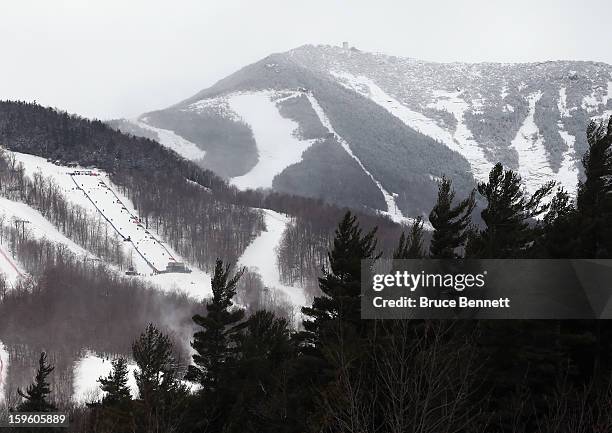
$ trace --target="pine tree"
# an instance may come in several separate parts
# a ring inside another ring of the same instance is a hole
[[[127,359],[120,357],[112,361],[112,370],[106,378],[99,378],[98,381],[101,389],[105,394],[102,401],[102,406],[110,406],[119,405],[131,401],[131,397],[130,390],[128,386],[128,374]]]
[[[145,432],[156,431],[170,431],[176,428],[186,403],[187,391],[178,378],[178,367],[173,354],[173,346],[169,337],[156,328],[153,324],[149,324],[145,330],[132,345],[132,353],[138,369],[134,372],[140,399],[137,406],[139,412],[136,417],[139,431]]]
[[[578,253],[578,258],[612,258],[612,230],[610,223],[612,216],[612,116],[607,123],[600,123],[592,122],[587,129],[587,134],[589,149],[582,159],[585,173],[585,181],[579,183],[577,201],[577,205],[580,218],[580,243]]]
[[[303,426],[297,426],[298,422],[294,417],[295,410],[290,407],[291,395],[303,384],[291,382],[291,365],[295,352],[290,340],[290,328],[286,319],[275,317],[273,313],[268,311],[257,311],[246,322],[240,333],[236,337],[236,351],[237,357],[233,375],[226,385],[230,388],[233,395],[231,408],[225,418],[224,431],[247,432],[287,432],[304,431]]]
[[[20,404],[17,408],[18,411],[23,412],[51,412],[56,410],[56,406],[49,401],[48,398],[51,393],[49,382],[47,380],[48,376],[53,372],[54,367],[47,363],[47,356],[45,352],[42,352],[39,359],[39,367],[33,384],[28,387],[25,393],[18,389],[18,393],[25,401]]]
[[[177,379],[176,374],[177,368],[173,353],[173,346],[169,337],[156,328],[153,324],[149,324],[145,330],[132,345],[132,351],[134,359],[138,368],[134,374],[139,392],[140,399],[146,400],[153,400],[163,393],[177,388]]]
[[[434,229],[430,249],[430,257],[438,259],[458,258],[456,250],[464,245],[468,235],[468,227],[471,221],[471,214],[475,206],[475,201],[474,192],[467,198],[454,206],[453,203],[455,196],[455,192],[452,188],[452,182],[444,176],[439,185],[438,196],[437,201],[429,216],[429,219]]]
[[[361,260],[368,260],[377,259],[382,255],[375,252],[377,241],[375,237],[376,228],[367,233],[363,234],[356,217],[348,211],[336,230],[332,249],[328,255],[330,266],[329,270],[323,269],[323,276],[319,278],[319,286],[324,295],[314,298],[312,307],[302,307],[302,313],[309,318],[303,322],[305,332],[301,335],[313,344],[321,335],[322,327],[331,321],[343,321],[359,327],[360,316],[361,282]]]
[[[192,320],[203,329],[198,331],[194,334],[194,339],[190,346],[197,352],[193,356],[194,365],[190,365],[185,378],[200,385],[208,391],[213,390],[218,386],[219,380],[225,365],[231,357],[230,341],[238,330],[236,326],[244,317],[244,310],[232,308],[233,304],[232,299],[236,293],[236,286],[244,271],[244,268],[230,278],[230,264],[224,266],[222,260],[217,259],[214,273],[211,282],[213,296],[211,301],[206,304],[207,316],[195,315]]]
[[[328,428],[327,421],[329,408],[323,401],[335,400],[350,413],[350,417],[356,416],[360,409],[345,403],[344,398],[353,398],[347,395],[349,384],[364,371],[374,366],[367,364],[371,359],[363,354],[372,328],[371,322],[361,320],[361,274],[362,260],[376,260],[382,255],[376,252],[376,228],[364,234],[355,216],[348,211],[336,229],[332,248],[328,255],[330,267],[323,270],[323,276],[319,278],[319,286],[324,295],[315,297],[311,307],[303,307],[302,312],[308,318],[303,322],[304,330],[296,336],[300,351],[296,369],[297,381],[316,389],[300,396],[300,405],[304,411],[312,413],[318,424],[312,430],[324,431]],[[373,388],[369,378],[356,389],[360,399]]]
[[[532,196],[528,197],[522,185],[520,176],[511,170],[504,170],[502,164],[498,163],[492,169],[489,175],[489,181],[480,183],[477,189],[480,195],[486,199],[488,205],[481,213],[482,218],[486,225],[485,229],[471,237],[467,249],[467,255],[480,258],[519,258],[527,255],[527,251],[533,244],[535,237],[529,224],[530,220],[546,212],[550,206],[542,202],[554,188],[554,182],[548,182],[537,190]]]
[[[423,244],[423,218],[419,216],[412,225],[408,235],[403,232],[401,234],[398,246],[394,253],[393,258],[397,260],[406,259],[419,259],[424,257]]]
[[[556,193],[550,203],[549,208],[542,221],[542,251],[541,255],[548,258],[570,258],[574,257],[577,241],[577,232],[576,227],[579,227],[578,216],[572,199],[564,189],[560,188]]]

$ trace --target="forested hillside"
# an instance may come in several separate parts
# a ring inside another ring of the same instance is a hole
[[[92,320],[112,319],[112,325],[101,330],[108,351],[127,344],[127,332],[132,332],[132,345],[109,357],[106,372],[96,383],[102,393],[80,408],[63,400],[65,379],[61,376],[63,359],[22,350],[12,355],[25,364],[30,355],[32,383],[22,400],[8,402],[19,410],[70,410],[71,430],[117,433],[166,431],[287,432],[472,432],[545,433],[606,432],[612,429],[612,390],[611,327],[606,320],[365,320],[361,319],[361,262],[382,257],[376,230],[364,230],[356,216],[348,212],[339,220],[329,251],[329,266],[320,272],[319,287],[322,293],[302,308],[302,328],[293,330],[287,320],[265,309],[248,312],[235,302],[243,272],[217,260],[212,275],[212,298],[195,306],[175,297],[169,304],[159,305],[147,289],[122,284],[95,270],[96,283],[89,283],[83,268],[57,267],[33,288],[9,293],[0,305],[0,313],[19,324],[30,306],[41,310],[40,319],[48,319],[45,303],[62,312],[75,306],[54,306],[56,281],[70,278],[58,286],[72,291],[70,298],[89,306],[91,293],[108,297],[97,311],[92,311]],[[612,236],[608,222],[612,216],[612,120],[590,124],[586,132],[589,148],[582,161],[586,177],[579,185],[576,200],[550,182],[542,184],[532,194],[522,187],[521,175],[497,163],[471,195],[457,195],[451,178],[442,178],[428,217],[433,229],[431,244],[424,243],[421,221],[399,237],[392,255],[397,259],[479,259],[572,258],[609,259],[612,255]],[[194,333],[184,336],[167,330],[166,324],[147,324],[136,330],[133,326],[149,316],[132,317],[135,299],[147,302],[153,313],[167,317],[169,307],[194,312],[190,326],[182,315],[176,318]],[[477,229],[471,225],[477,193],[486,204],[480,213],[485,225]],[[125,302],[117,312],[106,308],[115,296]],[[191,361],[183,355],[186,340],[192,344]],[[63,345],[84,344],[81,333]],[[41,339],[26,326],[26,338]],[[86,294],[76,292],[81,284],[89,284]],[[55,336],[43,344],[62,345]],[[84,333],[100,331],[87,324]],[[57,329],[66,335],[73,335],[72,329]],[[16,335],[10,343],[22,341]]]
[[[472,189],[475,182],[484,180],[497,161],[519,172],[525,185],[532,191],[542,182],[557,180],[573,195],[583,173],[579,157],[588,149],[584,128],[590,119],[612,113],[612,66],[594,62],[555,61],[522,64],[478,63],[437,63],[362,51],[356,48],[306,45],[286,52],[273,54],[230,75],[190,98],[165,109],[146,113],[134,121],[114,121],[113,125],[126,131],[148,136],[155,135],[167,146],[176,146],[176,135],[201,151],[191,159],[241,187],[263,187],[353,207],[374,209],[412,218],[427,214],[429,202],[435,198],[438,179],[445,175],[453,177],[457,190],[465,193]],[[263,180],[258,174],[265,166],[269,175]]]
[[[142,216],[161,229],[167,240],[184,255],[206,270],[211,270],[217,255],[235,262],[251,240],[261,231],[262,223],[257,208],[267,208],[290,214],[300,220],[310,221],[309,225],[316,228],[324,243],[316,247],[324,249],[335,220],[343,212],[341,208],[319,201],[270,192],[242,191],[229,185],[210,171],[202,169],[192,162],[185,160],[171,150],[150,139],[123,134],[98,121],[93,121],[33,104],[3,101],[0,105],[0,143],[10,150],[33,154],[65,163],[77,163],[83,166],[94,166],[109,172],[114,180],[134,202]],[[383,239],[391,241],[398,229],[395,225],[377,217],[364,215],[366,223],[379,225]]]
[[[153,320],[177,340],[177,356],[185,358],[187,350],[185,338],[193,329],[190,319],[200,301],[182,293],[161,292],[151,279],[134,279],[122,275],[131,265],[132,257],[125,253],[125,241],[110,226],[106,216],[84,208],[67,195],[66,183],[59,184],[44,170],[35,170],[32,164],[47,165],[68,178],[68,172],[83,169],[70,167],[94,167],[107,173],[118,193],[133,203],[144,226],[158,234],[192,266],[211,272],[218,257],[235,265],[246,249],[266,228],[260,208],[269,208],[288,214],[288,229],[279,242],[284,247],[261,252],[283,282],[310,297],[319,293],[316,282],[321,268],[328,262],[326,253],[335,224],[345,210],[316,200],[270,192],[241,191],[153,140],[123,134],[102,123],[29,103],[0,102],[0,142],[5,149],[0,159],[0,242],[24,276],[13,282],[0,277],[0,340],[10,360],[6,382],[11,385],[0,394],[15,399],[17,386],[24,387],[33,367],[31,356],[44,349],[57,366],[52,389],[70,403],[74,391],[73,364],[90,352],[99,355],[128,353],[131,336]],[[262,308],[277,312],[295,325],[295,307],[276,295],[275,287],[266,287],[266,282],[255,268],[244,273],[237,296],[243,306],[250,311]],[[376,215],[361,214],[365,225],[380,226],[381,242],[393,245],[401,227]],[[20,161],[28,153],[44,157],[54,163],[28,162],[27,168]],[[21,152],[18,159],[10,151]],[[52,328],[53,338],[46,335]],[[76,189],[72,194],[84,193]]]

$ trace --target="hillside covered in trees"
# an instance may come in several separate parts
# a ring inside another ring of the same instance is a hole
[[[364,229],[358,217],[348,212],[341,218],[329,248],[328,263],[319,274],[320,295],[302,309],[303,325],[296,331],[286,320],[265,309],[246,311],[234,299],[245,272],[217,259],[212,274],[212,298],[181,311],[192,313],[191,334],[180,336],[144,314],[120,335],[122,350],[108,347],[115,354],[110,374],[98,380],[104,396],[79,409],[61,401],[61,390],[52,387],[55,361],[43,353],[28,353],[39,372],[30,386],[19,390],[24,400],[13,403],[17,409],[51,411],[60,408],[70,410],[73,431],[117,432],[192,431],[381,432],[606,432],[612,430],[612,387],[611,328],[606,321],[472,320],[362,320],[360,312],[361,260],[380,258],[382,252],[395,258],[497,258],[612,258],[612,237],[607,223],[612,217],[612,121],[591,124],[587,130],[589,148],[583,158],[585,178],[578,186],[576,200],[553,183],[545,183],[531,194],[522,187],[520,175],[498,163],[467,197],[455,192],[451,178],[442,178],[428,219],[433,228],[431,243],[425,242],[421,220],[397,237],[393,251],[384,251],[376,229]],[[87,275],[55,266],[30,288],[7,293],[0,304],[0,316],[24,327],[25,306],[54,299],[53,290],[77,289]],[[137,303],[149,299],[145,292],[119,285],[109,295],[127,297]],[[471,225],[477,194],[486,203],[481,212],[483,227]],[[110,317],[107,340],[121,321],[122,311],[99,310]],[[128,361],[136,364],[134,393],[128,386]],[[111,281],[104,279],[87,290],[105,290]],[[70,298],[89,303],[87,295],[74,293]],[[183,354],[188,341],[193,352],[191,360]],[[166,305],[152,315],[165,315]],[[54,282],[67,277],[72,284]]]

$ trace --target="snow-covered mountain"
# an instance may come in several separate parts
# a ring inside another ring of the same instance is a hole
[[[552,178],[573,192],[581,172],[580,159],[587,147],[585,132],[589,118],[612,114],[612,65],[591,62],[557,61],[523,64],[478,63],[436,63],[365,52],[352,48],[307,45],[284,53],[274,54],[231,75],[192,97],[164,110],[144,114],[134,121],[115,121],[114,125],[128,132],[155,138],[184,156],[218,173],[240,188],[267,188],[299,195],[317,197],[339,204],[381,210],[397,220],[429,211],[436,189],[436,180],[443,175],[451,177],[460,191],[466,192],[486,177],[491,166],[498,161],[520,172],[529,191]]]

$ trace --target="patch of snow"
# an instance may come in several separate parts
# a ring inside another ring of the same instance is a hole
[[[11,257],[11,253],[6,249],[4,245],[0,245],[0,271],[5,279],[5,281],[9,286],[14,288],[18,281],[25,276],[25,271],[21,269],[21,266]],[[0,218],[2,218],[1,214]]]
[[[594,121],[600,124],[607,123],[612,115],[612,110],[604,110],[602,114],[594,116],[591,117],[590,120]]]
[[[563,123],[559,120],[558,124],[560,137],[561,136],[568,148],[563,154],[563,157],[561,165],[557,174],[557,180],[564,188],[568,193],[574,195],[576,192],[579,176],[578,165],[580,159],[576,153],[575,148],[575,142],[576,138],[565,130]]]
[[[508,104],[507,104],[503,107],[503,111],[508,112],[514,112],[514,107],[512,105]]]
[[[443,109],[454,115],[457,121],[457,125],[454,135],[443,128],[432,119],[416,111],[410,109],[388,94],[370,79],[364,76],[357,76],[344,72],[332,72],[345,86],[367,97],[385,109],[408,126],[418,132],[444,144],[450,149],[457,152],[467,159],[477,180],[484,181],[488,178],[488,174],[492,165],[487,159],[479,144],[474,140],[472,135],[464,121],[464,115],[469,107],[468,103],[459,97],[461,92],[452,93],[444,91],[433,91],[434,97],[441,98],[435,104],[429,105],[433,108]]]
[[[583,99],[581,105],[582,109],[590,113],[591,112],[595,111],[599,108],[600,101],[595,91],[593,91],[590,95],[586,95]]]
[[[172,131],[151,126],[147,123],[147,117],[140,120],[136,119],[130,121],[135,124],[135,125],[147,130],[155,132],[157,134],[160,144],[173,150],[186,159],[191,160],[202,160],[205,156],[206,152],[198,147],[195,143],[189,141]]]
[[[8,375],[9,359],[9,355],[5,347],[0,340],[0,404],[4,403],[5,399],[5,393],[6,383]]]
[[[557,104],[558,108],[559,111],[562,118],[569,117],[570,117],[570,111],[567,107],[567,98],[566,89],[565,87],[561,87],[559,91],[559,99]]]
[[[472,114],[480,114],[484,113],[485,100],[482,98],[476,98],[471,101],[472,103]]]
[[[254,188],[271,188],[274,177],[278,175],[288,167],[301,161],[303,152],[313,144],[316,140],[302,140],[297,137],[298,123],[281,115],[274,99],[279,93],[272,91],[259,91],[232,94],[228,96],[228,102],[233,112],[237,113],[243,121],[250,126],[257,145],[258,155],[258,162],[249,172],[243,175],[230,179],[230,183],[241,189]]]
[[[290,218],[284,215],[274,211],[266,209],[261,209],[264,215],[266,230],[261,232],[259,236],[252,241],[247,247],[238,261],[239,266],[244,266],[259,274],[265,286],[271,289],[276,289],[283,293],[287,298],[298,310],[303,306],[307,305],[307,299],[303,289],[297,286],[290,286],[283,284],[280,280],[280,275],[276,260],[278,248],[288,224],[290,223]]]
[[[84,357],[78,360],[75,364],[73,372],[73,391],[72,400],[74,403],[81,404],[98,401],[104,396],[98,381],[99,377],[107,377],[112,370],[112,359],[99,356],[92,353],[87,353]],[[136,364],[128,363],[128,384],[132,398],[137,398],[138,394],[138,390],[135,379],[133,374],[136,369]]]
[[[605,108],[610,100],[612,100],[612,82],[608,82],[607,87],[605,93],[603,93],[601,88],[593,90],[591,94],[584,97],[581,104],[582,108],[589,113],[597,111],[601,104]]]
[[[500,95],[502,100],[506,98],[509,94],[509,87],[506,85],[504,85],[501,90]]]
[[[241,117],[233,111],[229,104],[227,97],[223,96],[219,97],[203,99],[192,104],[181,111],[189,111],[199,113],[213,113],[221,117],[237,122],[242,122]]]
[[[529,95],[528,99],[529,105],[529,112],[525,120],[510,145],[517,151],[519,160],[518,173],[520,174],[528,192],[532,194],[541,186],[546,182],[555,178],[549,163],[546,150],[543,143],[543,139],[535,122],[534,117],[536,104],[542,96],[542,92],[538,92]]]
[[[203,186],[200,184],[196,182],[189,179],[186,179],[187,183],[197,187],[200,189],[210,193],[213,191],[210,188]]]
[[[430,105],[436,108],[445,110],[453,115],[457,121],[457,125],[453,137],[453,139],[459,148],[458,152],[466,158],[470,164],[475,178],[479,181],[486,181],[493,165],[487,159],[481,146],[474,138],[471,132],[465,122],[464,116],[469,107],[468,103],[460,96],[461,92],[451,92],[437,91],[438,101]]]

